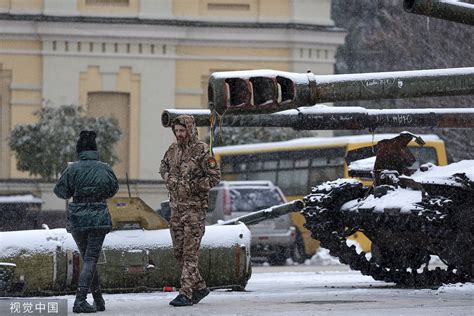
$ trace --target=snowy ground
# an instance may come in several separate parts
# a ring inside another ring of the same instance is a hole
[[[474,315],[474,284],[446,286],[436,290],[416,290],[398,289],[392,285],[374,281],[372,278],[363,276],[356,272],[346,271],[345,267],[338,269],[341,271],[327,271],[335,268],[308,266],[268,267],[256,267],[254,273],[247,287],[247,292],[230,292],[223,290],[212,291],[211,295],[196,306],[176,308],[168,305],[169,301],[175,297],[176,292],[166,293],[160,292],[141,294],[124,294],[106,295],[107,310],[100,315],[204,315],[287,315],[291,314],[298,315],[429,315]],[[69,305],[73,304],[73,297],[69,298]]]
[[[358,272],[350,270],[348,266],[341,265],[336,258],[329,256],[327,249],[321,249],[314,257],[302,264],[296,265],[289,260],[285,266],[274,267],[267,264],[254,265],[252,275],[245,292],[235,292],[224,290],[215,290],[199,304],[191,307],[173,307],[168,304],[177,294],[177,292],[164,292],[121,294],[104,294],[107,311],[99,313],[101,316],[112,315],[263,315],[378,315],[474,315],[474,283],[447,285],[435,290],[425,289],[401,289],[392,284],[375,281],[370,277],[362,275]],[[49,299],[59,298],[68,300],[68,310],[71,315],[74,296],[49,297]]]
[[[371,278],[350,270],[346,265],[330,265],[324,266],[303,264],[272,267],[264,265],[255,267],[246,292],[232,292],[224,290],[216,290],[200,303],[191,307],[173,307],[168,304],[177,294],[177,292],[160,292],[137,294],[105,294],[107,311],[100,313],[101,316],[112,315],[260,315],[386,315],[474,315],[474,283],[444,286],[436,290],[424,289],[420,290],[396,288],[394,285],[375,281]],[[74,300],[74,296],[67,296],[70,311]]]

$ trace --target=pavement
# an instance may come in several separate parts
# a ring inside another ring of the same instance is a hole
[[[253,273],[245,291],[238,292],[225,290],[216,290],[198,304],[190,307],[173,307],[168,304],[178,293],[174,292],[163,292],[116,294],[105,294],[106,311],[98,313],[100,316],[115,315],[259,315],[351,315],[428,315],[432,316],[459,315],[474,315],[474,283],[449,285],[436,289],[402,289],[390,283],[379,282],[350,269],[344,265],[318,266],[301,264],[275,267],[263,265],[253,267]],[[48,299],[67,299],[69,315],[75,315],[71,312],[74,296],[52,297]]]

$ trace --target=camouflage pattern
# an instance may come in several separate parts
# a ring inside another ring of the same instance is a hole
[[[196,209],[184,206],[172,211],[172,215],[170,221],[170,229],[173,245],[174,254],[181,268],[181,275],[180,284],[181,282],[180,294],[186,295],[188,298],[192,298],[192,290],[206,288],[206,284],[204,280],[201,276],[198,267],[199,251],[201,240],[205,231],[205,214],[206,210],[202,209]]]
[[[173,243],[175,257],[182,268],[180,293],[190,298],[192,297],[192,290],[205,288],[206,284],[198,271],[198,258],[200,243],[205,230],[204,223],[208,206],[209,190],[220,181],[220,169],[210,157],[207,144],[198,140],[197,130],[193,116],[183,115],[176,118],[173,123],[173,127],[178,124],[186,127],[186,138],[184,142],[173,143],[166,152],[161,162],[160,173],[169,192],[171,211],[170,230]]]

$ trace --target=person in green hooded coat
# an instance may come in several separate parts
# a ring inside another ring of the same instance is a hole
[[[83,263],[73,308],[74,313],[89,313],[105,310],[105,302],[101,293],[99,276],[96,270],[96,266],[106,234],[112,229],[111,217],[105,200],[115,195],[119,188],[117,179],[111,167],[106,163],[99,161],[99,155],[95,139],[97,134],[93,131],[81,131],[79,139],[76,146],[77,160],[68,166],[61,175],[54,189],[54,193],[60,198],[65,199],[73,198],[72,202],[67,205],[67,231],[71,233],[80,251]],[[86,299],[90,288],[94,301],[94,305],[90,305]]]

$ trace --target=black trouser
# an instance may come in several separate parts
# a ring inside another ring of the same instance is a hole
[[[78,288],[82,288],[91,289],[91,292],[96,292],[100,290],[100,285],[99,276],[96,270],[96,266],[106,234],[102,232],[91,230],[93,231],[77,232],[73,232],[72,235],[79,249],[83,261],[83,265],[81,271],[79,279]]]

